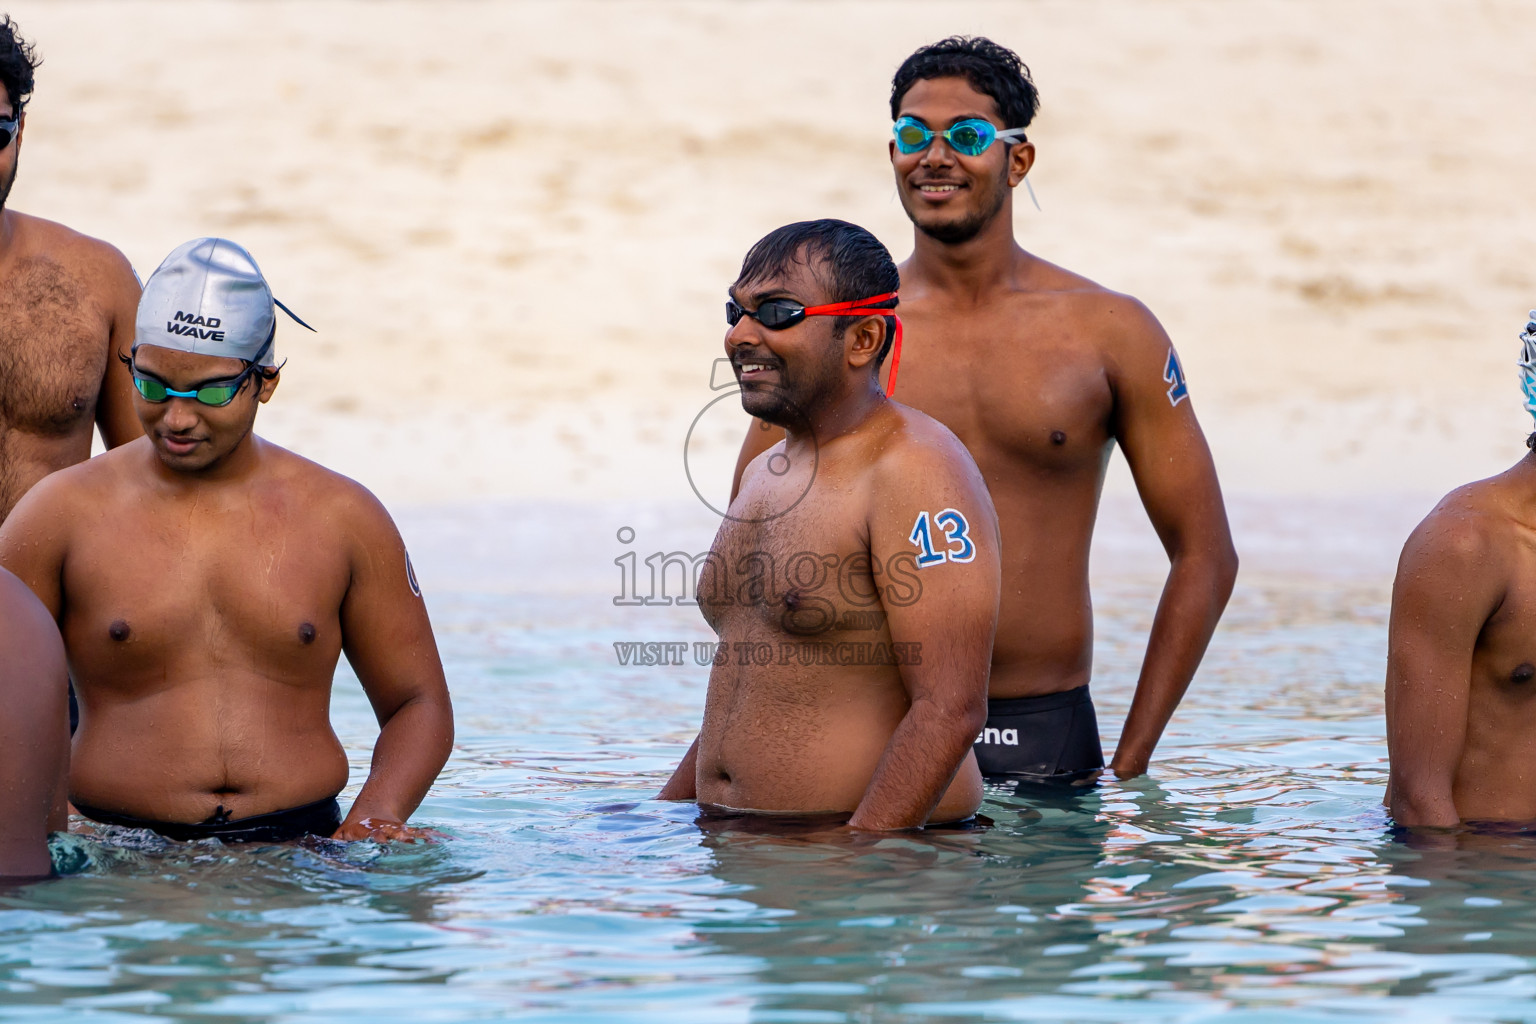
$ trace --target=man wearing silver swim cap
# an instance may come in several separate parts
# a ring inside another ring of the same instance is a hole
[[[1397,825],[1413,828],[1450,828],[1473,822],[1536,823],[1536,632],[1536,453],[1534,449],[1505,473],[1463,486],[1447,495],[1411,534],[1402,552],[1393,589],[1386,682],[1386,720],[1391,769],[1386,801]],[[1533,309],[1522,335],[1521,377],[1526,409],[1536,416],[1536,313]],[[1536,432],[1526,446],[1536,449]]]
[[[142,433],[133,409],[128,372],[111,356],[131,343],[139,287],[130,264],[115,247],[50,221],[20,213],[6,205],[17,175],[26,119],[25,106],[33,89],[36,60],[31,45],[18,36],[16,24],[7,17],[0,21],[0,196],[0,522],[29,488],[49,473],[89,458],[94,423],[108,448],[127,443]]]
[[[0,563],[27,583],[59,621],[82,709],[70,769],[70,798],[83,815],[108,824],[151,828],[170,838],[281,841],[308,834],[387,839],[421,835],[405,825],[446,761],[453,734],[451,705],[428,617],[399,535],[387,512],[365,488],[254,435],[256,411],[277,389],[274,298],[252,256],[232,241],[204,237],[176,248],[145,285],[131,360],[136,410],[146,437],[46,479],[22,500],[0,531]],[[348,760],[328,721],[332,675],[344,649],[382,725],[370,776],[343,822],[335,798],[348,779]]]

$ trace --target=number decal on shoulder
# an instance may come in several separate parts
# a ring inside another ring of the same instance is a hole
[[[968,522],[962,513],[950,508],[943,511],[936,516],[934,522],[942,528],[950,546],[947,555],[950,561],[958,563],[971,562],[975,555],[975,547],[968,535]],[[954,549],[958,543],[959,551]]]
[[[1170,385],[1166,393],[1171,405],[1175,407],[1182,401],[1188,397],[1188,388],[1181,365],[1174,350],[1170,347],[1162,380]]]
[[[423,597],[408,552],[405,557],[405,565],[407,576],[408,585],[413,595],[418,598]]]
[[[956,509],[948,508],[933,517],[926,511],[919,514],[908,540],[918,547],[917,567],[924,568],[949,561],[959,563],[971,562],[975,556],[975,546],[968,535],[969,524],[964,515]],[[936,551],[933,542],[933,528],[936,524],[948,545],[945,551]]]
[[[919,549],[917,564],[920,569],[945,562],[947,557],[946,553],[934,551],[929,513],[925,511],[919,514],[909,538]]]

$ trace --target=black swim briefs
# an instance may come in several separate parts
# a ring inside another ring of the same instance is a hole
[[[75,802],[74,806],[83,815],[98,822],[129,828],[148,829],[170,839],[184,841],[217,838],[226,843],[243,842],[286,842],[308,835],[330,837],[341,824],[340,808],[335,796],[294,808],[230,820],[221,807],[213,816],[201,823],[160,822],[98,809]]]
[[[1032,697],[989,700],[987,724],[973,745],[980,770],[987,777],[1026,777],[1063,781],[1085,777],[1104,766],[1096,715],[1087,684],[1072,690]]]

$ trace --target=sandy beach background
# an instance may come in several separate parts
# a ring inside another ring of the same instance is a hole
[[[1238,523],[1283,567],[1301,550],[1326,567],[1353,551],[1380,570],[1437,493],[1515,462],[1528,428],[1515,377],[1516,335],[1535,299],[1536,7],[1522,3],[1128,0],[924,4],[901,2],[232,2],[17,0],[8,9],[44,56],[11,205],[114,242],[145,276],[176,243],[204,233],[230,236],[251,248],[282,298],[321,331],[282,330],[283,386],[257,423],[261,433],[365,482],[395,507],[541,509],[566,523],[587,517],[608,546],[625,509],[684,509],[689,530],[708,527],[684,471],[723,490],[742,421],[727,401],[700,418],[723,333],[722,297],[748,244],[785,221],[833,215],[868,225],[903,259],[911,230],[894,196],[885,147],[890,73],[914,47],[953,32],[984,33],[1020,51],[1042,90],[1034,181],[1044,212],[1022,203],[1015,217],[1025,247],[1147,301],[1178,345]],[[1121,467],[1108,486],[1105,544],[1160,559]]]

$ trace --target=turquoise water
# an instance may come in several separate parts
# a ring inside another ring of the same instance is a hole
[[[1509,837],[1426,851],[1390,839],[1380,802],[1386,769],[1380,703],[1387,592],[1379,585],[1252,579],[1242,583],[1216,642],[1148,777],[1072,795],[989,792],[990,829],[838,846],[772,836],[703,833],[688,808],[650,800],[692,734],[706,681],[701,668],[620,668],[611,645],[616,639],[704,639],[692,612],[672,608],[638,624],[596,587],[586,594],[432,589],[432,609],[457,703],[460,742],[440,783],[417,817],[452,836],[434,846],[312,845],[254,850],[165,843],[134,832],[62,843],[78,875],[0,893],[0,1019],[94,1021],[466,1021],[843,1022],[910,1021],[1536,1021],[1536,841]],[[1108,729],[1121,721],[1157,590],[1155,582],[1124,578],[1098,586],[1097,697]],[[334,716],[361,780],[375,727],[354,679],[339,678]]]

